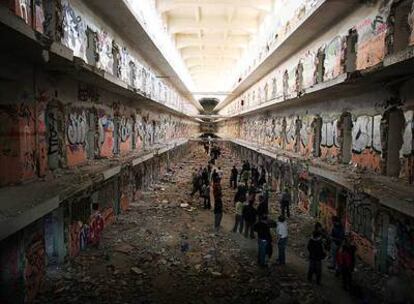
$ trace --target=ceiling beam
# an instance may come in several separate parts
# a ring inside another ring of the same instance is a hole
[[[218,48],[219,49],[205,49],[201,50],[197,48],[186,48],[181,50],[181,54],[184,60],[186,60],[192,58],[214,58],[218,57],[227,58],[238,59],[242,55],[242,51],[239,49],[233,48],[235,49],[228,49],[222,50]]]
[[[194,58],[190,58],[185,61],[186,65],[190,68],[190,67],[197,66],[201,64],[209,65],[213,65],[217,64],[222,65],[232,65],[236,63],[237,63],[238,60],[234,58],[206,58],[202,59]]]
[[[180,49],[193,46],[197,46],[201,43],[204,45],[211,45],[215,46],[216,45],[221,46],[223,45],[228,46],[230,45],[239,48],[245,49],[250,40],[248,35],[243,36],[239,35],[229,35],[227,39],[221,38],[217,39],[211,38],[207,38],[205,34],[201,40],[201,42],[198,36],[177,34],[175,36],[176,48]]]
[[[202,30],[209,32],[239,31],[250,34],[252,35],[256,33],[259,27],[259,23],[257,19],[235,20],[230,24],[227,22],[227,18],[204,18],[199,22],[195,24],[194,19],[174,18],[170,17],[168,25],[169,31],[171,34],[186,33],[196,33]]]
[[[240,0],[236,1],[232,0],[206,0],[202,2],[195,0],[157,0],[157,8],[160,13],[165,13],[173,10],[188,9],[194,8],[194,6],[198,6],[202,8],[216,8],[220,10],[225,10],[229,8],[246,8],[264,12],[269,14],[272,10],[272,0]]]

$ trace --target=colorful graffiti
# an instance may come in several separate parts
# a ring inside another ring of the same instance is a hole
[[[113,69],[114,61],[112,45],[113,40],[112,39],[108,34],[108,33],[102,30],[103,31],[98,31],[97,36],[97,51],[98,57],[99,59],[97,63],[97,67],[111,74],[113,74]],[[118,75],[113,75],[116,76]]]
[[[357,55],[357,69],[362,70],[374,66],[382,61],[386,52],[386,45],[385,41],[387,32],[387,26],[386,21],[390,12],[391,5],[392,1],[383,1],[387,3],[380,10],[373,15],[368,17],[357,25],[356,28],[358,34]]]
[[[83,18],[71,5],[69,0],[64,0],[62,4],[63,12],[63,28],[64,34],[62,39],[63,44],[69,48],[74,51],[74,55],[85,60],[86,62],[87,37],[86,32],[87,26]]]
[[[108,157],[112,156],[113,152],[114,142],[114,131],[115,129],[114,124],[112,118],[106,115],[101,115],[98,120],[98,138],[99,156],[102,157]]]

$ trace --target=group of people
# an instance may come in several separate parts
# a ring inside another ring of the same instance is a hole
[[[272,258],[273,250],[271,229],[276,228],[278,255],[277,263],[283,266],[286,262],[286,250],[288,235],[288,227],[284,213],[280,215],[277,222],[272,221],[269,217],[269,194],[270,190],[267,183],[267,174],[263,165],[258,168],[244,160],[240,172],[234,165],[230,174],[230,187],[237,189],[234,197],[235,211],[235,221],[233,229],[234,233],[238,232],[242,234],[247,238],[255,239],[255,233],[257,234],[258,248],[258,264],[261,266],[267,266],[267,260]]]
[[[233,233],[239,232],[247,238],[256,239],[257,233],[258,251],[258,265],[265,267],[273,254],[273,237],[271,231],[274,230],[276,236],[278,256],[277,264],[282,265],[286,264],[286,249],[288,241],[288,227],[287,220],[290,216],[291,194],[287,186],[281,194],[279,202],[280,214],[276,222],[269,218],[269,198],[270,190],[268,186],[265,166],[256,167],[245,160],[240,170],[236,166],[232,167],[230,174],[230,188],[236,189],[234,198],[235,214]],[[322,272],[322,261],[329,256],[331,264],[329,268],[336,272],[336,276],[341,276],[344,288],[350,290],[352,286],[352,275],[355,265],[355,253],[356,249],[349,236],[345,235],[344,229],[339,218],[334,216],[332,230],[330,234],[325,231],[320,223],[316,223],[307,245],[309,256],[308,279],[311,283],[315,275],[317,284],[321,284]],[[222,182],[224,174],[220,167],[215,167],[215,162],[221,153],[219,146],[213,146],[208,148],[210,159],[207,166],[203,168],[194,169],[193,176],[193,189],[191,196],[198,192],[203,200],[204,209],[211,209],[210,191],[214,198],[214,229],[218,231],[223,217]]]
[[[221,169],[221,167],[215,167],[216,161],[221,154],[221,150],[219,146],[210,144],[208,145],[204,144],[205,151],[210,154],[210,159],[206,167],[195,168],[192,175],[192,189],[191,196],[198,192],[201,199],[203,199],[203,205],[204,209],[211,209],[211,187],[214,200],[214,214],[215,218],[214,223],[214,228],[218,231],[220,227],[223,214],[222,189],[221,183],[224,173]]]
[[[341,276],[344,289],[347,290],[351,290],[352,286],[352,276],[355,266],[355,259],[356,248],[352,243],[350,236],[345,234],[345,231],[341,222],[337,216],[332,217],[332,229],[329,235],[320,223],[316,223],[311,238],[308,243],[309,259],[308,279],[311,283],[314,275],[316,276],[316,283],[321,285],[322,269],[322,262],[329,254],[330,262],[329,269],[335,272],[337,277]]]

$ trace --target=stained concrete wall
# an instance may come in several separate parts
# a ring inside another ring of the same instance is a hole
[[[18,16],[40,33],[53,40],[62,44],[72,50],[74,55],[88,64],[117,78],[151,99],[160,103],[165,104],[179,111],[190,111],[196,113],[197,111],[188,99],[176,90],[168,80],[158,78],[159,73],[157,67],[149,65],[132,46],[130,38],[121,36],[100,16],[87,6],[87,1],[73,0],[46,1],[40,0],[1,0],[0,5],[6,5]]]
[[[130,203],[140,198],[141,192],[146,190],[164,174],[173,162],[178,160],[190,150],[193,144],[186,144],[157,155],[136,165],[127,166],[105,182],[98,182],[87,189],[73,193],[72,198],[61,203],[60,207],[53,212],[4,240],[0,241],[0,302],[6,304],[31,303],[41,287],[47,268],[58,265],[64,261],[77,256],[82,251],[91,246],[98,246],[103,230],[116,220],[116,216],[122,212],[127,212]]]
[[[286,108],[234,119],[222,123],[219,133],[224,137],[237,138],[259,143],[270,148],[299,155],[305,159],[319,159],[330,164],[344,163],[363,171],[369,171],[401,178],[413,184],[414,179],[412,161],[414,153],[413,148],[413,122],[412,118],[414,107],[411,94],[405,89],[414,80],[410,80],[399,88],[400,94],[392,94],[379,86],[372,87],[351,96],[335,96],[307,104],[299,104]],[[393,119],[390,118],[390,113],[395,113]]]
[[[381,64],[386,55],[396,53],[413,45],[413,21],[412,0],[405,1],[393,0],[381,0],[371,4],[366,4],[355,10],[348,16],[338,21],[313,41],[305,46],[299,51],[291,55],[288,59],[277,66],[267,75],[239,96],[221,111],[220,114],[230,115],[251,109],[264,103],[279,103],[300,96],[308,90],[320,83],[331,81],[347,73],[362,72]],[[400,9],[406,12],[398,14],[398,18],[393,18]],[[394,47],[398,42],[398,50]]]
[[[8,81],[1,81],[0,115],[2,119],[2,126],[0,132],[0,185],[15,184],[49,175],[51,171],[64,168],[72,168],[96,159],[127,155],[132,152],[137,152],[155,145],[182,138],[188,138],[199,132],[198,124],[185,118],[144,106],[134,101],[62,75],[47,72],[25,64],[9,64],[3,61],[5,72],[7,68],[13,76]]]

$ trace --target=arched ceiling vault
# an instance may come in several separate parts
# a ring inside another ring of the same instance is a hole
[[[223,83],[227,83],[224,77],[228,76],[230,71],[239,60],[251,39],[258,31],[261,24],[266,16],[272,12],[274,0],[156,0],[156,5],[168,29],[190,72],[198,89],[204,91],[218,91],[223,90]]]

